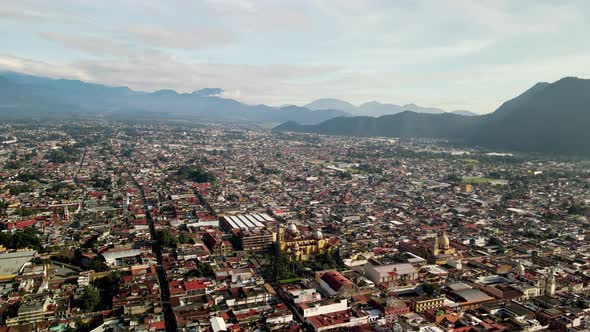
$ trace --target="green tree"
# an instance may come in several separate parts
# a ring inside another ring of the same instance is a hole
[[[194,168],[187,166],[181,166],[178,172],[180,176],[195,182],[200,183],[211,183],[216,181],[215,176],[211,173],[206,171],[201,168]]]
[[[424,283],[420,285],[420,289],[426,294],[430,296],[437,294],[440,288],[438,284],[436,283],[424,282],[426,283]]]
[[[88,312],[94,311],[96,307],[100,304],[101,297],[100,296],[100,291],[92,285],[84,287],[80,296],[81,308]]]
[[[93,281],[93,285],[99,290],[100,296],[100,303],[99,308],[104,310],[112,308],[112,299],[113,295],[118,293],[120,285],[120,281],[121,275],[119,271],[115,271],[110,273],[104,277],[97,279]]]
[[[269,258],[271,263],[268,271],[272,280],[276,282],[282,279],[285,279],[291,277],[290,267],[290,263],[288,255],[276,244],[271,255]]]
[[[195,242],[191,237],[183,233],[178,236],[178,243],[181,244],[194,244]]]
[[[174,248],[176,247],[178,243],[178,239],[174,236],[173,236],[166,230],[162,229],[157,232],[157,236],[158,238],[161,242],[163,246]]]

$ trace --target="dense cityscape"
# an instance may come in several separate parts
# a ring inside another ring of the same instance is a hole
[[[139,123],[93,120],[3,122],[0,127],[1,204],[0,209],[0,331],[519,331],[587,331],[590,327],[590,164],[579,160],[488,150],[452,145],[443,140],[346,137],[299,133],[276,133],[259,128],[233,125],[205,126],[176,123]]]

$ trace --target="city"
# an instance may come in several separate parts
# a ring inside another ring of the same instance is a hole
[[[99,0],[4,0],[0,6],[0,308],[0,332],[590,332],[590,0]]]
[[[582,331],[590,327],[590,164],[581,160],[458,146],[436,139],[350,137],[278,132],[239,125],[196,125],[170,122],[140,123],[94,120],[6,121],[0,126],[1,146],[0,320],[6,331],[516,331]]]

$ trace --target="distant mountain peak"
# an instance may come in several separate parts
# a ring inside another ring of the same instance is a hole
[[[478,116],[479,114],[466,110],[457,110],[449,112],[451,113],[460,115],[469,116]]]
[[[170,89],[162,89],[160,90],[155,91],[151,94],[155,95],[160,96],[175,96],[179,94],[174,90]]]
[[[345,112],[350,112],[354,110],[355,106],[348,102],[341,100],[333,98],[323,98],[312,101],[314,102],[309,103],[309,104],[302,106],[311,110],[323,110],[327,109],[338,110]]]
[[[219,88],[203,88],[196,91],[192,92],[192,95],[201,97],[216,96],[221,94],[225,91],[223,89]]]

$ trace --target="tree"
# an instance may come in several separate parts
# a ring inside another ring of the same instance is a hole
[[[195,244],[195,241],[189,236],[183,233],[178,236],[178,243],[183,244]]]
[[[330,251],[325,251],[315,255],[313,258],[305,262],[305,266],[306,266],[315,271],[333,269],[337,267],[337,263],[332,252]]]
[[[93,286],[85,286],[82,290],[80,297],[81,305],[82,309],[89,312],[93,311],[99,305],[100,301],[100,291]]]
[[[170,234],[167,230],[160,230],[156,233],[158,238],[161,242],[163,246],[175,248],[176,247],[178,243],[178,239]]]
[[[449,174],[446,179],[447,181],[454,182],[460,182],[462,181],[462,177],[456,174]]]
[[[19,231],[13,234],[7,233],[0,233],[0,244],[8,248],[15,249],[28,248],[32,248],[38,251],[41,247],[41,242],[37,235],[37,233],[34,228],[29,227],[24,229],[23,231]]]
[[[119,271],[114,271],[103,277],[93,281],[93,285],[99,290],[100,298],[100,304],[99,308],[104,310],[105,309],[112,309],[112,299],[113,295],[118,293],[120,285],[120,281],[121,275]]]
[[[424,282],[426,283],[421,284],[420,287],[421,290],[428,295],[431,296],[438,293],[439,289],[439,285],[436,283]]]
[[[201,183],[212,183],[216,181],[215,177],[212,173],[208,172],[201,168],[194,168],[187,166],[181,166],[178,172],[180,176],[190,180],[194,182]]]
[[[279,280],[291,277],[291,274],[289,270],[289,258],[287,254],[279,248],[278,244],[275,244],[271,257],[269,257],[271,263],[268,272],[273,281],[279,281]]]
[[[185,273],[184,277],[186,278],[195,277],[199,278],[202,277],[210,277],[214,276],[214,273],[209,263],[197,262],[195,269],[189,270],[189,271]]]

